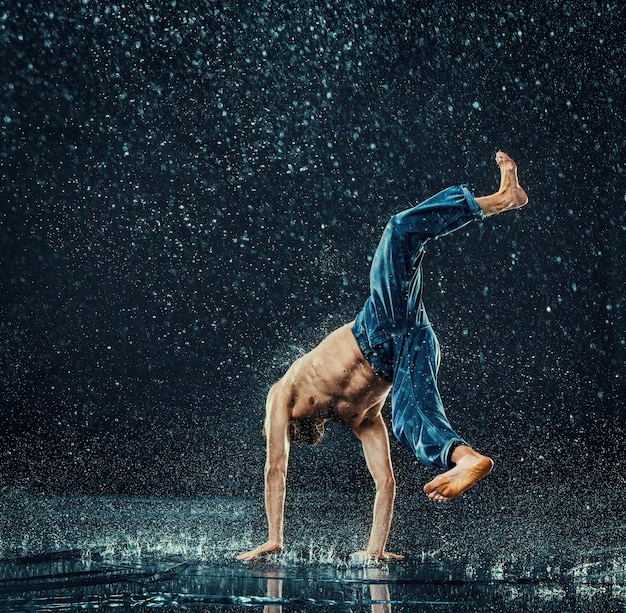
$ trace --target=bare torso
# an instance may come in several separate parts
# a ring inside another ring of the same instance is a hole
[[[379,414],[392,384],[375,374],[363,356],[355,340],[351,330],[352,324],[346,324],[332,333],[310,352],[301,358],[295,361],[275,387],[274,392],[283,394],[293,418],[311,418],[322,422],[330,419],[342,423],[351,429],[358,428],[362,422]]]

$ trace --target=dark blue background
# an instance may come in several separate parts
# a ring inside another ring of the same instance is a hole
[[[426,263],[425,300],[443,348],[441,388],[453,426],[499,463],[491,483],[505,487],[537,481],[596,479],[606,472],[624,485],[624,282],[626,231],[624,169],[624,10],[620,2],[457,3],[453,2],[238,2],[58,1],[0,3],[0,207],[0,371],[1,377],[0,472],[2,483],[49,491],[97,491],[195,496],[260,492],[264,452],[260,432],[265,391],[291,361],[357,312],[367,295],[368,261],[389,215],[453,183],[467,182],[477,194],[493,191],[499,178],[493,157],[499,147],[515,158],[532,203],[525,210],[475,224],[431,246]],[[292,488],[359,488],[368,478],[355,442],[337,426],[320,448],[292,453]],[[394,462],[403,482],[416,487],[424,481],[408,451],[393,445]]]

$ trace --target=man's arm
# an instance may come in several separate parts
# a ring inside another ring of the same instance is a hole
[[[266,542],[253,550],[240,554],[237,559],[249,561],[261,556],[282,551],[283,542],[284,509],[286,476],[290,443],[289,438],[289,411],[282,392],[275,386],[268,395],[266,407],[265,432],[266,438],[265,490],[265,503],[268,526],[268,538]]]
[[[395,496],[395,480],[390,455],[389,440],[386,426],[381,415],[379,413],[374,419],[367,420],[356,429],[355,433],[361,442],[367,466],[374,480],[376,488],[376,494],[373,511],[373,519],[371,532],[367,550],[353,554],[354,557],[365,557],[379,560],[400,559],[404,556],[386,552],[385,548],[390,530]]]

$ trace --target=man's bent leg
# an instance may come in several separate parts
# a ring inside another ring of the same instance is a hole
[[[450,457],[454,447],[468,444],[453,430],[448,421],[438,389],[436,380],[439,358],[439,348],[437,339],[431,327],[427,326],[408,334],[394,338],[397,354],[392,393],[392,429],[397,439],[412,450],[418,459],[427,466],[447,469],[451,468]]]
[[[430,325],[407,335],[395,336],[393,340],[396,345],[396,366],[392,394],[392,428],[398,440],[413,450],[417,458],[427,466],[448,469],[424,486],[425,492],[431,500],[439,502],[451,500],[463,493],[492,470],[493,464],[491,459],[476,452],[454,432],[447,419],[436,384],[436,377],[439,361],[439,344]]]

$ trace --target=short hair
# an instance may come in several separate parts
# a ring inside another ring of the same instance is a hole
[[[309,418],[292,418],[289,424],[289,432],[290,440],[299,444],[313,447],[321,442],[324,432],[324,424],[317,422]]]

